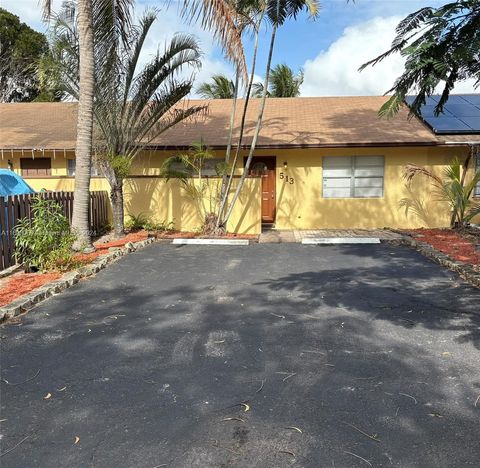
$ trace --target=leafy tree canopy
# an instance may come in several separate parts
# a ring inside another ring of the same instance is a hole
[[[375,65],[394,53],[399,53],[406,58],[405,69],[392,88],[386,93],[394,93],[380,111],[380,115],[392,115],[397,113],[407,93],[416,94],[417,98],[411,107],[411,112],[417,112],[426,101],[426,97],[438,92],[438,88],[441,87],[441,98],[436,108],[437,115],[441,111],[456,83],[468,79],[473,79],[475,88],[480,85],[480,0],[460,0],[448,3],[439,8],[425,7],[411,14],[399,23],[396,30],[396,36],[389,50],[363,65],[360,70],[370,65]]]
[[[41,92],[40,86],[35,67],[37,60],[42,56],[48,53],[48,43],[45,35],[34,30],[24,23],[15,15],[0,7],[0,101],[5,102],[19,102],[35,100]]]

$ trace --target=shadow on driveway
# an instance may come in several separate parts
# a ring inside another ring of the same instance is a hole
[[[480,400],[475,404],[480,392],[480,336],[479,291],[412,251],[402,247],[378,246],[323,247],[284,244],[243,247],[180,247],[156,245],[126,257],[96,276],[45,302],[17,323],[2,327],[2,383],[2,452],[2,466],[83,466],[174,467],[393,466],[452,467],[477,466],[480,455]]]

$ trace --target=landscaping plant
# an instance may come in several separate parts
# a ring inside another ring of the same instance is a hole
[[[200,66],[200,51],[196,39],[192,36],[178,34],[144,65],[141,60],[142,48],[148,43],[149,33],[157,17],[157,11],[147,11],[141,18],[137,26],[113,15],[109,9],[99,9],[94,18],[95,71],[94,110],[96,163],[111,186],[110,194],[112,203],[114,236],[121,237],[124,233],[124,207],[123,184],[134,160],[152,141],[169,128],[203,110],[205,106],[191,106],[181,101],[190,93],[195,75],[189,74],[186,78],[182,73],[187,69],[194,70]],[[78,86],[79,60],[78,23],[73,4],[68,4],[57,18],[52,31],[58,60],[61,80],[67,94],[76,100],[81,90]],[[113,37],[108,32],[112,30],[118,31]],[[123,15],[132,14],[127,7]],[[105,0],[93,0],[95,5]]]
[[[15,255],[18,263],[25,263],[27,267],[45,271],[58,269],[63,270],[67,269],[74,264],[72,249],[76,237],[71,231],[68,220],[63,213],[62,207],[56,202],[37,195],[32,200],[31,208],[32,218],[22,218],[18,223],[15,229]]]
[[[169,158],[164,162],[162,169],[162,174],[166,179],[166,183],[172,178],[176,178],[180,180],[184,190],[195,203],[199,215],[203,221],[202,232],[208,235],[222,235],[226,232],[224,230],[218,231],[217,223],[218,211],[221,195],[221,176],[229,170],[224,162],[217,164],[214,169],[217,177],[213,178],[205,177],[203,170],[204,170],[206,161],[213,158],[211,151],[201,142],[193,144],[187,153],[176,155]]]
[[[432,183],[439,200],[447,202],[451,209],[452,214],[451,219],[451,227],[465,227],[475,216],[480,215],[480,203],[473,199],[475,188],[480,182],[480,170],[474,173],[472,179],[466,180],[466,173],[468,169],[468,164],[463,165],[458,159],[454,159],[451,164],[444,169],[443,177],[440,177],[426,168],[411,164],[407,165],[404,172],[404,177],[409,185],[415,177],[422,176],[428,178]],[[403,199],[400,203],[408,209],[411,204],[410,200]]]

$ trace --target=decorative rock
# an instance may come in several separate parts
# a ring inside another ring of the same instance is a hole
[[[479,267],[473,265],[465,264],[459,261],[453,260],[448,256],[427,244],[417,242],[408,235],[403,234],[403,236],[400,240],[386,241],[394,245],[404,245],[410,247],[419,252],[419,253],[452,271],[457,273],[468,282],[474,286],[480,287],[480,276],[477,272]]]

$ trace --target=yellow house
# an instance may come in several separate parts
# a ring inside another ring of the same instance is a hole
[[[408,109],[405,105],[394,119],[378,118],[378,111],[386,97],[326,97],[321,98],[270,98],[267,102],[263,126],[254,156],[251,172],[228,226],[229,231],[257,234],[265,224],[280,229],[370,228],[404,228],[448,226],[450,219],[448,205],[437,200],[428,180],[418,178],[409,187],[401,176],[408,162],[424,166],[440,175],[447,164],[455,157],[464,159],[475,145],[480,144],[480,131],[435,134],[432,128],[419,118],[408,118]],[[160,176],[161,167],[166,157],[186,151],[193,142],[203,141],[221,161],[227,145],[231,106],[231,100],[187,101],[183,105],[207,104],[207,114],[180,124],[161,135],[135,160],[130,176],[125,183],[125,212],[136,215],[142,213],[156,221],[174,222],[176,229],[192,230],[200,227],[202,221],[198,208],[179,183],[173,180],[167,183]],[[34,189],[73,191],[75,165],[76,103],[16,103],[0,105],[0,167],[8,167],[21,174]],[[246,130],[237,166],[237,175],[241,174],[253,133],[259,100],[253,99],[248,111]],[[95,172],[91,185],[92,190],[108,190],[108,182]],[[241,115],[237,111],[235,132],[237,136]],[[244,103],[241,99],[236,109],[242,109]],[[405,203],[417,208],[405,210]],[[480,196],[480,186],[475,195]],[[233,188],[239,180],[234,179]]]

